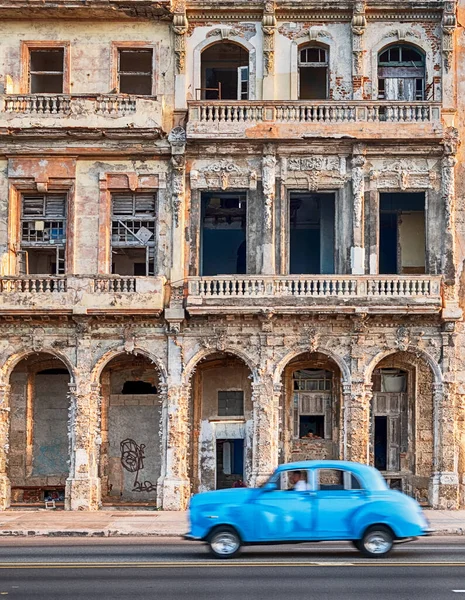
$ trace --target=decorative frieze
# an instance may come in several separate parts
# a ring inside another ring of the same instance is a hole
[[[192,169],[190,173],[190,183],[192,189],[220,189],[225,190],[229,188],[249,189],[254,190],[257,186],[257,173],[255,169],[246,168],[226,159],[210,163],[198,169]]]

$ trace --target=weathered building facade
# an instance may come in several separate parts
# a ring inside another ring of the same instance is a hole
[[[465,480],[463,406],[465,376],[462,313],[463,168],[461,158],[464,45],[460,3],[438,0],[249,1],[204,2],[119,0],[55,1],[0,0],[0,256],[0,506],[41,503],[49,497],[73,509],[154,504],[169,511],[184,508],[192,492],[231,486],[240,479],[253,486],[262,483],[279,462],[317,458],[341,458],[374,464],[394,486],[439,509],[465,505]]]

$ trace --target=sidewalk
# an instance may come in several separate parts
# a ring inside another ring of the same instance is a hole
[[[105,510],[93,512],[69,512],[40,509],[40,510],[19,511],[13,510],[0,513],[0,536],[87,536],[91,537],[128,536],[143,536],[180,537],[188,530],[187,513],[183,512],[149,511],[131,511]],[[440,511],[426,510],[425,513],[430,523],[432,528],[436,530],[436,535],[465,535],[465,510],[455,511]]]

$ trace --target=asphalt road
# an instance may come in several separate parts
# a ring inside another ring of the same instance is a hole
[[[237,559],[225,561],[211,559],[204,546],[191,542],[146,538],[75,539],[61,538],[50,539],[38,538],[0,538],[0,595],[17,600],[47,600],[59,598],[69,600],[143,600],[188,598],[194,600],[280,600],[284,599],[327,600],[446,600],[450,598],[465,598],[465,537],[435,537],[396,547],[387,559],[369,560],[362,557],[347,543],[324,543],[274,547],[246,548]]]

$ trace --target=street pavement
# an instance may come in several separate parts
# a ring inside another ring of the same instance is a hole
[[[167,540],[152,538],[3,538],[0,547],[0,595],[16,600],[42,600],[59,597],[69,600],[153,600],[157,598],[172,600],[181,598],[227,600],[281,600],[289,598],[311,600],[442,600],[465,597],[465,537],[438,537],[397,546],[387,559],[365,559],[349,543],[327,543],[245,548],[237,558],[225,561],[211,559],[204,545],[175,539]]]
[[[187,513],[147,510],[126,511],[122,510],[78,511],[49,510],[41,509],[39,510],[9,510],[0,512],[0,536],[80,536],[101,537],[124,536],[144,536],[179,537],[188,531]],[[431,525],[438,535],[450,534],[457,535],[465,535],[465,510],[455,511],[442,511],[426,510],[425,514]]]

